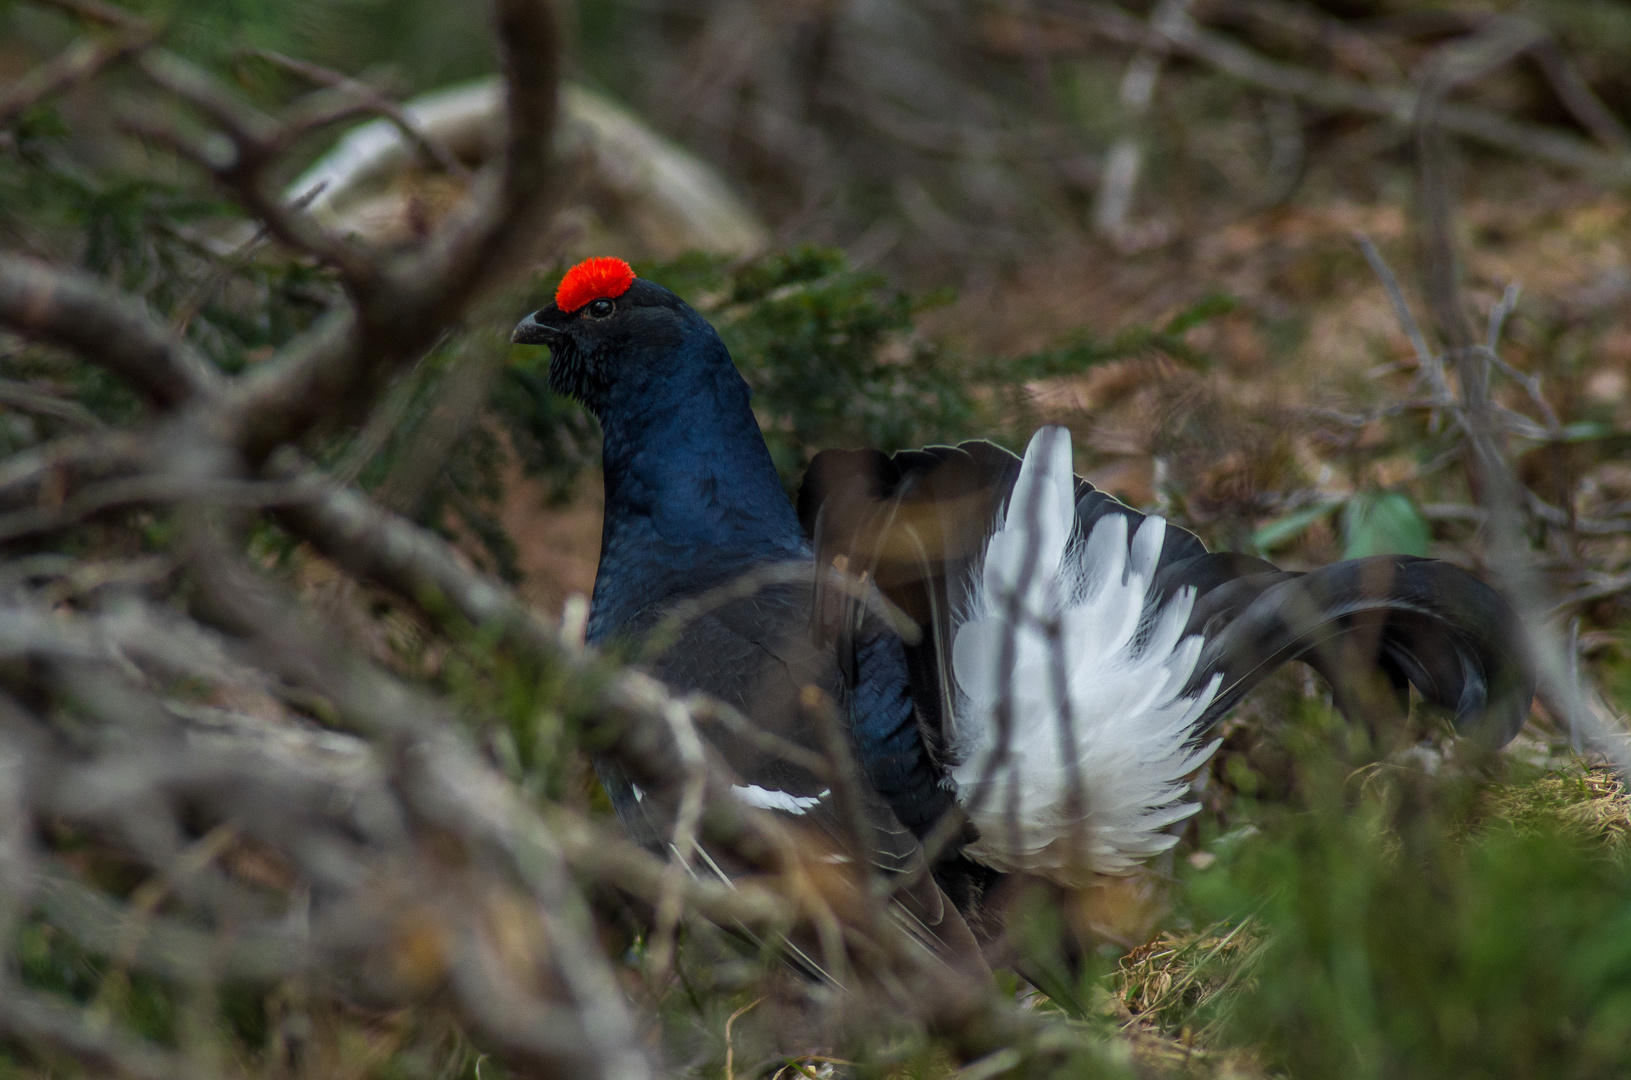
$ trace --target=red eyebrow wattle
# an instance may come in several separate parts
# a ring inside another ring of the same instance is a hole
[[[627,261],[613,257],[590,257],[572,267],[561,281],[555,296],[557,306],[562,312],[570,313],[597,299],[619,297],[631,287],[636,276]]]

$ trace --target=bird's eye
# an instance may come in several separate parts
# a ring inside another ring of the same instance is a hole
[[[594,319],[604,319],[609,317],[615,312],[615,303],[609,298],[600,298],[591,302],[586,309],[587,316]]]

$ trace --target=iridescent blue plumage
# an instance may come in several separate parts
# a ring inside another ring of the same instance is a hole
[[[600,562],[591,609],[590,637],[598,641],[618,632],[636,611],[655,600],[693,591],[775,560],[809,560],[810,550],[767,451],[749,403],[749,391],[712,327],[689,311],[679,339],[659,341],[660,356],[629,361],[666,369],[632,387],[622,380],[614,384],[599,410],[604,435],[605,511]]]
[[[853,737],[852,749],[881,801],[872,810],[874,828],[886,835],[879,861],[901,865],[914,855],[910,835],[886,839],[902,825],[921,836],[952,804],[918,731],[903,643],[884,626],[867,623],[859,635],[845,635],[854,656],[841,666],[834,642],[812,636],[815,569],[810,543],[774,467],[750,405],[750,391],[713,328],[670,291],[638,279],[624,294],[565,313],[556,305],[532,315],[517,328],[516,339],[547,344],[552,348],[551,384],[584,402],[602,421],[605,505],[601,551],[587,634],[592,643],[644,636],[681,602],[701,600],[704,611],[679,630],[675,641],[649,660],[655,672],[677,687],[706,691],[737,706],[760,726],[816,749],[821,744],[799,695],[812,684],[840,706]],[[785,794],[788,807],[824,795],[826,783],[744,746],[724,750],[748,787]],[[777,580],[712,604],[708,593],[777,567],[786,570]],[[831,808],[814,804],[803,816],[823,822]]]

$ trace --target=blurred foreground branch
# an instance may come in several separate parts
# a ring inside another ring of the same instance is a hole
[[[298,1009],[388,1009],[434,1001],[482,1051],[516,1074],[632,1080],[654,1074],[649,1014],[636,1007],[595,898],[609,893],[657,912],[653,977],[667,978],[673,931],[709,922],[780,956],[806,942],[842,980],[840,995],[806,987],[843,1024],[875,1024],[877,1014],[853,1006],[879,995],[893,1024],[938,1033],[964,1059],[1019,1045],[1050,1060],[1083,1048],[974,982],[946,978],[946,961],[885,916],[886,892],[869,877],[835,870],[821,850],[732,793],[733,774],[697,734],[704,725],[747,726],[720,703],[675,694],[542,620],[445,541],[311,463],[376,409],[383,393],[540,254],[558,182],[550,164],[557,131],[558,39],[553,9],[541,0],[495,0],[498,45],[504,139],[460,200],[411,247],[375,246],[313,211],[314,190],[290,199],[274,182],[292,146],[335,121],[375,114],[434,158],[451,155],[410,113],[350,78],[281,54],[262,58],[319,86],[280,109],[263,108],[211,70],[162,47],[146,21],[88,0],[62,0],[77,17],[118,26],[143,97],[109,107],[123,132],[203,174],[253,225],[168,312],[101,279],[18,254],[0,252],[0,326],[40,353],[66,352],[134,398],[123,419],[108,425],[18,385],[0,392],[65,428],[0,464],[0,930],[9,949],[31,927],[90,960],[100,982],[91,992],[5,992],[0,1031],[30,1055],[129,1076],[214,1076],[229,1071],[213,1004],[236,992],[299,997]],[[425,635],[502,683],[553,688],[533,710],[571,716],[562,753],[599,752],[686,824],[673,840],[697,872],[631,844],[566,797],[545,797],[486,743],[495,725],[445,680],[349,633],[266,551],[270,543],[404,601]],[[268,239],[318,283],[319,308],[242,371],[217,366],[197,328],[210,294],[233,287]],[[150,983],[183,1014],[171,1033],[133,1032],[116,1003]],[[486,398],[478,371],[471,376],[466,415]],[[26,86],[64,87],[50,67]],[[74,79],[92,80],[101,65],[78,60]],[[854,769],[835,752],[822,767]]]

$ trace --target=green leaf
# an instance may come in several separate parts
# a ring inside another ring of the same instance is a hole
[[[1612,438],[1626,433],[1616,429],[1613,425],[1599,422],[1583,421],[1564,425],[1561,430],[1561,441],[1568,443],[1581,442]]]
[[[1360,492],[1351,497],[1344,506],[1341,522],[1345,544],[1344,558],[1356,558],[1384,554],[1426,555],[1430,537],[1429,527],[1411,499],[1402,492]]]
[[[1254,532],[1251,539],[1253,544],[1259,551],[1269,552],[1294,540],[1304,532],[1315,522],[1342,505],[1341,500],[1326,500],[1302,509],[1264,525]]]

